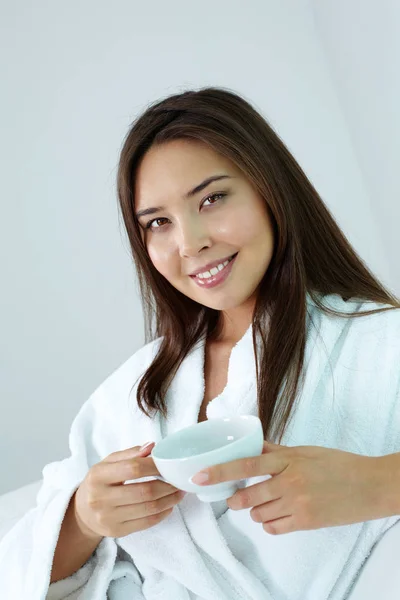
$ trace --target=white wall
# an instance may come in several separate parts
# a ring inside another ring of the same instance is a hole
[[[400,256],[399,237],[400,215],[400,179],[398,174],[400,154],[400,3],[396,0],[323,0],[312,0],[316,25],[333,79],[339,102],[366,186],[377,229],[384,248],[389,270],[393,273],[392,286],[400,294]]]
[[[126,239],[117,218],[115,181],[118,153],[130,123],[149,102],[187,88],[213,84],[228,87],[244,95],[270,120],[319,190],[353,244],[374,271],[389,285],[397,284],[388,262],[390,231],[384,240],[376,217],[371,187],[343,106],[343,97],[334,87],[328,53],[324,53],[319,36],[322,30],[308,1],[256,0],[249,3],[230,0],[194,3],[178,0],[148,2],[86,0],[82,4],[22,0],[4,5],[0,31],[4,49],[1,55],[1,201],[2,205],[1,240],[2,273],[1,294],[0,451],[2,458],[0,493],[40,478],[44,464],[68,456],[68,431],[79,408],[96,386],[143,343],[142,315]],[[376,126],[370,133],[370,146],[377,144],[380,131]],[[397,209],[388,203],[388,213]],[[360,136],[364,125],[358,121]]]

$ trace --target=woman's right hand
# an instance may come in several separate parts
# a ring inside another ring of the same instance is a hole
[[[103,537],[123,537],[131,533],[150,528],[166,518],[172,512],[173,508],[185,496],[184,492],[165,482],[157,480],[135,483],[123,484],[128,480],[150,476],[160,475],[152,458],[148,456],[155,444],[153,443],[140,452],[139,446],[120,451],[114,452],[98,463],[91,467],[74,496],[74,512],[78,525],[87,536],[92,538]]]

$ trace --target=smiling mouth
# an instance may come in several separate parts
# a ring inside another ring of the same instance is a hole
[[[210,289],[216,288],[223,284],[230,276],[234,264],[239,253],[239,252],[231,257],[225,261],[224,266],[222,269],[211,275],[206,277],[198,277],[200,275],[190,276],[192,280],[196,283],[196,285],[203,289]]]
[[[195,275],[189,275],[194,279],[199,279],[203,280],[212,279],[212,278],[217,276],[217,275],[225,270],[229,264],[231,262],[235,259],[238,253],[238,252],[223,261],[219,264],[224,266],[220,269],[213,273],[211,272],[212,270],[217,268],[218,267],[213,267],[213,268],[197,274]],[[208,274],[205,276],[204,278],[204,274]]]

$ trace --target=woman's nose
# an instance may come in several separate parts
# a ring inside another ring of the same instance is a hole
[[[202,248],[211,244],[209,233],[205,227],[201,224],[199,220],[190,220],[181,225],[180,229],[178,242],[180,254],[183,257],[192,256],[196,256]]]

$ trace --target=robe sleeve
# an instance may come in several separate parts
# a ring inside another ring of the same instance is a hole
[[[99,417],[99,395],[101,391],[97,390],[84,404],[72,424],[69,437],[70,456],[63,460],[47,464],[43,470],[43,482],[36,499],[36,506],[27,512],[7,533],[0,543],[0,598],[18,600],[72,600],[79,597],[80,600],[99,600],[108,597],[118,598],[124,596],[117,591],[127,589],[132,600],[145,600],[141,591],[142,581],[139,572],[131,561],[119,558],[115,538],[104,537],[90,558],[78,571],[66,579],[50,584],[51,569],[62,522],[71,498],[91,466],[101,460],[97,449],[107,421]]]
[[[383,329],[382,337],[379,337],[376,347],[376,361],[379,365],[376,378],[379,395],[379,403],[375,404],[371,410],[374,426],[373,435],[378,437],[379,445],[374,455],[384,455],[400,452],[400,310],[394,310],[387,313],[386,329]]]

